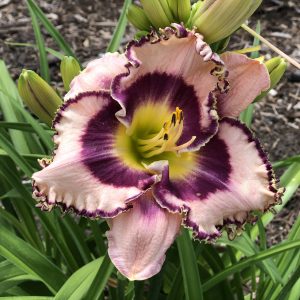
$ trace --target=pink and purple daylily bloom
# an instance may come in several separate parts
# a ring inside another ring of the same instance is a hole
[[[42,209],[50,209],[57,205],[85,216],[107,218],[110,229],[107,234],[109,254],[117,269],[131,280],[141,280],[149,278],[159,272],[165,258],[165,253],[179,233],[181,225],[192,229],[196,239],[211,240],[219,237],[222,227],[231,224],[242,226],[249,218],[251,210],[265,211],[280,200],[282,190],[277,189],[272,167],[259,143],[248,129],[235,118],[262,92],[270,86],[268,73],[264,65],[243,55],[233,53],[215,54],[199,35],[176,24],[174,29],[166,28],[160,36],[153,34],[129,44],[125,54],[106,54],[101,58],[91,62],[83,72],[73,80],[70,91],[65,98],[65,103],[57,113],[53,126],[57,133],[54,137],[56,148],[52,162],[42,161],[43,169],[33,175],[35,196],[39,198]]]

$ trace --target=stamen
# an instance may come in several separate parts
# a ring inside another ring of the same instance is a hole
[[[153,156],[158,155],[162,153],[166,150],[166,143],[164,143],[161,148],[152,151],[147,153],[143,153],[142,156],[146,158],[149,158]]]
[[[153,138],[147,139],[138,139],[138,142],[141,144],[148,144],[152,142],[154,142],[158,140],[162,137],[165,130],[163,127],[160,132],[155,136]]]
[[[164,140],[162,139],[155,142],[151,143],[149,143],[147,144],[139,147],[140,150],[144,152],[148,151],[156,147],[161,146],[162,146],[162,145],[164,142]]]
[[[176,143],[178,141],[183,131],[183,123],[182,121],[179,125],[179,128],[175,128],[177,129],[174,137],[173,138],[175,141],[176,139]]]
[[[172,118],[171,122],[175,127],[176,121],[176,116],[174,112],[172,115]]]
[[[189,141],[179,146],[177,146],[171,149],[174,151],[179,151],[184,149],[188,147],[195,141],[196,137],[197,136],[193,136]]]
[[[183,111],[177,106],[175,112],[172,113],[171,117],[168,121],[164,123],[162,129],[155,135],[148,138],[150,139],[137,139],[137,143],[138,149],[141,155],[145,158],[149,158],[153,156],[158,155],[164,152],[176,151],[180,151],[185,149],[191,145],[195,140],[197,136],[194,136],[187,142],[181,145],[176,144],[179,140],[182,134],[183,130]]]

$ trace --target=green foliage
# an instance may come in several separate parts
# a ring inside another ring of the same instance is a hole
[[[190,235],[188,229],[183,229],[181,235],[177,238],[178,252],[179,250],[180,263],[182,271],[184,286],[185,293],[186,299],[190,300],[197,299],[201,300],[203,297],[201,283],[197,265],[197,262]]]
[[[113,52],[117,51],[120,45],[122,38],[124,34],[127,23],[127,19],[126,14],[128,9],[132,2],[132,0],[125,0],[124,3],[118,23],[115,30],[112,38],[107,48],[107,52]]]
[[[105,234],[106,227],[103,220],[89,220],[68,215],[63,215],[57,210],[45,214],[35,207],[35,202],[31,196],[31,186],[29,178],[38,167],[36,159],[51,154],[53,146],[51,129],[38,121],[23,107],[15,84],[10,77],[4,62],[0,60],[0,108],[3,119],[0,124],[0,299],[28,299],[32,300],[65,299],[101,299],[105,298],[122,300],[141,299],[195,300],[202,299],[251,299],[251,293],[257,293],[257,299],[299,299],[300,235],[300,219],[296,221],[286,241],[272,247],[267,246],[265,228],[275,216],[270,212],[258,217],[258,224],[248,227],[244,233],[233,241],[229,241],[225,235],[214,245],[193,242],[188,231],[184,230],[167,254],[167,258],[161,273],[144,282],[130,282],[116,271],[108,257]],[[71,49],[58,31],[46,17],[34,0],[27,1],[35,34],[37,46],[30,44],[20,45],[38,48],[40,59],[40,68],[43,78],[49,80],[48,65],[44,53],[49,52],[61,58],[63,53],[75,57]],[[287,188],[282,205],[274,207],[278,212],[286,205],[300,185],[300,164],[299,155],[274,163],[274,167],[283,168],[284,172],[280,183]],[[114,51],[118,49],[126,26],[126,10],[132,1],[126,0],[115,33],[107,50]],[[45,47],[39,25],[44,27],[58,45],[60,52]],[[241,117],[250,127],[252,116],[253,106]]]

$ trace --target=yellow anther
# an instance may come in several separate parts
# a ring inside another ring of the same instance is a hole
[[[181,109],[178,108],[180,107],[176,107],[176,119],[179,123],[181,118],[182,113],[183,113]]]

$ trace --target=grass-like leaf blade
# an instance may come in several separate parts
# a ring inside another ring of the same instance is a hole
[[[282,198],[282,204],[275,206],[274,209],[278,212],[282,210],[283,208],[288,202],[292,197],[300,185],[300,163],[293,163],[284,173],[281,177],[280,180],[280,185],[285,187],[286,189],[284,194]],[[273,220],[274,216],[273,212],[269,212],[264,214],[261,218],[262,223],[265,227]],[[259,232],[259,230],[258,225],[255,225],[251,230],[251,239],[253,240],[258,236]]]
[[[27,243],[6,229],[1,225],[0,226],[1,233],[0,238],[0,254],[6,258],[28,274],[33,275],[38,279],[45,283],[46,286],[54,293],[56,293],[65,281],[66,277],[59,268],[46,258],[43,254]]]
[[[7,153],[8,153],[11,158],[22,170],[28,177],[31,177],[31,175],[33,171],[31,167],[23,157],[18,153],[14,147],[6,137],[3,129],[0,129],[0,147]]]
[[[0,108],[3,114],[4,120],[12,122],[18,122],[23,121],[19,113],[14,109],[13,102],[20,105],[21,101],[18,94],[16,87],[9,74],[4,61],[0,60]],[[22,132],[18,132],[10,129],[10,137],[16,149],[25,153],[30,153],[25,136]]]
[[[7,45],[21,47],[25,47],[38,48],[36,44],[28,43],[10,42],[6,41],[5,44]],[[61,60],[64,58],[64,55],[61,53],[51,48],[47,47],[45,47],[46,52],[47,52],[57,58]]]
[[[112,38],[108,47],[107,48],[107,52],[113,52],[117,51],[119,47],[125,31],[127,23],[127,19],[126,14],[129,7],[132,2],[132,0],[125,0],[124,3],[118,22],[117,26],[115,30]]]
[[[183,278],[185,294],[185,298],[188,300],[192,300],[196,299],[200,300],[204,298],[203,297],[202,287],[199,274],[197,262],[193,246],[192,241],[190,237],[188,229],[183,229],[181,235],[177,239],[177,245],[179,253],[180,260]]]
[[[67,43],[63,37],[55,27],[49,20],[37,4],[35,0],[27,0],[28,5],[29,5],[33,12],[37,17],[51,36],[55,40],[59,47],[66,55],[75,57],[75,55],[72,50],[68,43]]]
[[[97,273],[89,289],[89,299],[94,300],[95,300],[99,299],[104,289],[107,284],[108,280],[112,273],[114,269],[114,266],[111,261],[108,255],[109,254],[106,254],[103,259],[103,261],[100,267],[99,268]]]
[[[280,293],[276,298],[278,300],[283,300],[287,299],[287,297],[290,292],[292,288],[296,283],[299,280],[300,276],[300,268],[298,268],[292,275],[290,279],[287,283],[282,289]]]
[[[100,296],[103,291],[112,272],[114,268],[107,254],[103,257],[101,257],[87,264],[78,270],[70,277],[59,291],[55,297],[55,300],[76,299],[86,299],[97,300]]]
[[[243,270],[245,268],[250,266],[255,263],[257,263],[263,260],[286,251],[288,251],[296,248],[300,248],[300,240],[297,241],[287,242],[286,242],[260,252],[241,261],[240,262],[225,269],[221,272],[214,276],[209,280],[203,284],[203,290],[206,291],[208,290],[223,280],[224,280],[229,276],[234,274],[239,271]]]
[[[49,83],[50,81],[50,75],[47,57],[45,46],[45,43],[42,35],[41,32],[38,20],[35,14],[30,6],[28,4],[28,8],[32,23],[32,25],[39,54],[40,71],[42,78]]]

